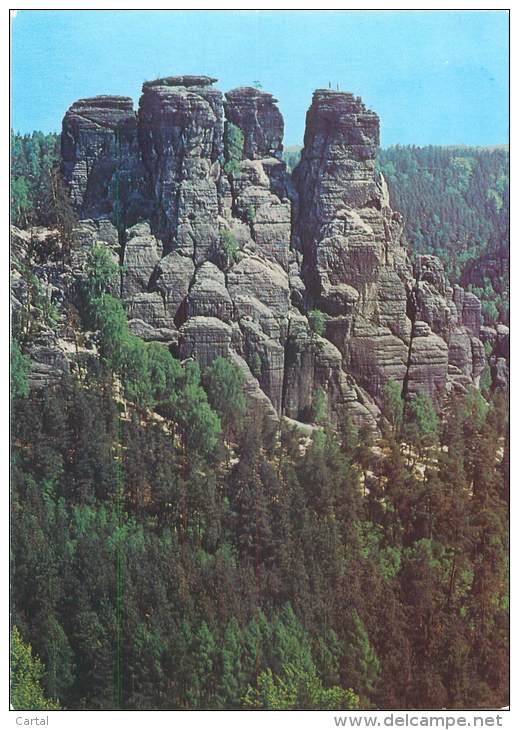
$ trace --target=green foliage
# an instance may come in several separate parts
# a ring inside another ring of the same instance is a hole
[[[472,387],[469,388],[462,405],[462,417],[466,420],[470,420],[476,427],[481,428],[485,421],[489,407],[489,405],[481,393],[477,388]]]
[[[112,370],[119,371],[122,367],[125,360],[126,351],[133,343],[124,308],[120,300],[106,293],[92,299],[89,303],[89,309],[92,325],[98,332],[97,336],[99,345],[99,351],[101,356]]]
[[[225,160],[224,169],[225,173],[235,173],[239,171],[241,162],[243,158],[244,142],[244,136],[242,130],[232,122],[226,121],[224,129],[224,156]]]
[[[406,412],[406,427],[408,435],[413,438],[423,439],[428,442],[437,436],[438,432],[438,418],[430,397],[424,393],[418,393],[412,397],[407,405]]]
[[[378,167],[387,179],[393,207],[402,213],[406,222],[406,235],[415,251],[437,255],[443,262],[452,283],[460,283],[482,299],[485,324],[493,325],[499,321],[508,323],[509,277],[509,156],[507,149],[492,149],[453,147],[410,147],[396,146],[379,152]]]
[[[228,436],[232,431],[239,432],[246,410],[246,403],[243,389],[244,381],[244,375],[240,368],[226,359],[220,357],[215,359],[211,366],[205,369],[202,380],[210,405],[220,417],[224,431]]]
[[[325,324],[326,322],[324,314],[318,309],[313,309],[308,312],[308,320],[312,331],[320,336],[324,336],[325,332]]]
[[[344,689],[338,685],[326,689],[315,672],[305,672],[288,663],[283,668],[282,676],[274,675],[270,668],[259,674],[255,688],[250,687],[243,699],[243,706],[248,709],[283,710],[301,709],[308,710],[353,710],[359,708],[359,697],[350,689]]]
[[[343,670],[352,686],[358,694],[364,697],[369,697],[374,695],[381,668],[379,660],[371,643],[365,627],[356,609],[351,609],[347,617],[346,626],[345,643],[347,648],[345,655]]]
[[[88,252],[85,270],[88,279],[85,281],[86,293],[89,299],[100,297],[103,294],[111,292],[118,286],[119,280],[119,266],[112,252],[104,245],[97,243]]]
[[[27,224],[34,205],[31,199],[31,192],[29,182],[25,177],[12,178],[11,185],[11,219],[20,227]]]
[[[499,316],[500,312],[495,301],[484,300],[482,303],[482,312],[484,323],[491,326],[492,325],[499,321]]]
[[[225,630],[223,641],[220,654],[220,663],[221,671],[218,686],[218,704],[224,708],[230,708],[239,707],[239,702],[240,692],[244,684],[245,676],[242,657],[242,648],[243,636],[235,617],[233,617],[230,621]]]
[[[66,696],[69,689],[73,682],[73,652],[63,627],[53,614],[45,618],[42,627],[42,644],[43,652],[46,657],[46,687],[48,694],[58,699]]]
[[[371,521],[359,524],[360,537],[362,544],[362,554],[370,563],[376,565],[384,581],[391,582],[398,574],[401,564],[401,548],[385,544],[382,530],[376,527]]]
[[[29,389],[27,377],[30,369],[29,359],[21,352],[17,339],[11,339],[10,360],[11,396],[12,399],[25,398],[29,395]]]
[[[177,422],[185,448],[198,450],[202,453],[210,453],[217,445],[220,432],[220,420],[208,403],[207,396],[200,382],[200,372],[197,363],[189,363],[183,371],[166,348],[155,343],[146,343],[138,337],[131,334],[122,303],[107,293],[91,301],[94,325],[98,332],[99,353],[109,367],[121,376],[126,397],[141,408],[156,408]]]
[[[69,708],[126,709],[255,708],[456,707],[504,704],[507,692],[506,494],[499,448],[507,423],[499,397],[483,410],[475,394],[451,400],[424,473],[418,469],[390,430],[366,472],[367,457],[359,450],[367,436],[354,437],[349,427],[341,438],[320,428],[308,442],[286,427],[273,442],[256,421],[236,436],[231,463],[223,452],[206,450],[218,419],[205,396],[196,362],[183,367],[158,344],[145,347],[153,400],[159,401],[164,418],[128,403],[121,418],[119,387],[101,372],[18,400],[13,427],[13,619],[48,670],[39,678],[45,693]],[[113,672],[118,620],[124,628],[122,647],[122,698],[117,695]],[[359,473],[367,479],[364,495]]]
[[[187,363],[186,370],[186,379],[183,387],[174,399],[174,406],[175,418],[178,422],[186,450],[205,455],[210,454],[217,446],[221,430],[221,424],[218,415],[212,409],[208,401],[206,393],[200,383],[200,372],[197,362]]]
[[[59,234],[59,251],[44,249],[36,252],[44,262],[60,253],[62,260],[66,260],[70,250],[72,229],[78,221],[67,190],[63,181],[60,168],[59,135],[34,132],[30,135],[15,134],[11,130],[11,222],[18,227],[25,228],[32,226],[57,227]]]
[[[56,710],[61,708],[58,703],[45,697],[42,687],[42,681],[44,674],[44,669],[39,658],[33,656],[31,646],[24,643],[16,626],[13,626],[11,633],[11,703],[13,708],[17,710]]]
[[[175,391],[179,386],[182,381],[183,375],[183,371],[179,361],[172,357],[168,349],[158,343],[152,342],[146,345],[147,357],[147,364],[151,388],[151,392],[154,402],[159,402],[167,400]]]
[[[55,170],[59,164],[59,136],[55,134],[44,134],[40,132],[22,135],[11,132],[11,219],[13,224],[23,228],[33,225],[49,226],[57,223],[57,217],[54,203],[56,199]]]
[[[233,233],[227,229],[223,229],[220,234],[220,243],[226,260],[224,265],[227,268],[238,260],[239,253],[240,249],[237,241]]]
[[[262,363],[261,358],[257,352],[254,352],[251,357],[250,364],[250,368],[252,373],[255,377],[259,379],[262,373]]]
[[[153,398],[153,383],[151,377],[150,359],[148,346],[139,338],[129,333],[126,324],[124,333],[118,343],[120,354],[115,353],[110,357],[111,367],[117,364],[117,368],[123,383],[125,397],[142,408],[152,408],[157,404]]]
[[[354,709],[358,707],[359,699],[352,690],[346,690],[339,686],[325,687],[317,671],[312,654],[310,636],[297,618],[291,606],[286,604],[270,626],[260,623],[260,630],[263,634],[263,641],[267,640],[271,648],[269,652],[264,650],[264,660],[270,665],[258,674],[255,686],[249,686],[242,699],[243,707],[259,709]]]
[[[401,386],[398,382],[390,380],[384,386],[382,390],[382,412],[396,432],[399,432],[403,425],[404,411],[404,403],[401,392]]]
[[[327,392],[322,388],[317,388],[314,392],[312,398],[312,418],[315,423],[322,424],[326,423],[327,413]]]

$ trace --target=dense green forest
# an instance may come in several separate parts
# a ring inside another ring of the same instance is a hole
[[[12,701],[15,708],[62,709],[314,709],[499,707],[508,704],[508,614],[507,557],[508,471],[507,400],[502,392],[452,395],[438,415],[425,395],[405,404],[395,383],[386,385],[380,440],[344,421],[335,432],[323,425],[303,434],[285,421],[275,427],[245,405],[241,370],[222,358],[203,370],[194,362],[179,363],[164,345],[145,342],[130,332],[123,304],[112,293],[118,270],[104,248],[95,246],[89,256],[84,280],[67,315],[80,340],[94,331],[97,353],[61,383],[41,390],[28,390],[28,358],[23,354],[28,334],[46,326],[52,314],[34,299],[30,318],[14,321],[11,355],[12,527]],[[20,225],[63,223],[45,202],[57,170],[51,140],[35,134],[13,144],[19,182],[13,189],[13,218]]]
[[[507,499],[506,400],[498,393],[490,404],[476,391],[450,402],[441,422],[424,396],[405,408],[397,389],[387,386],[383,440],[374,451],[367,433],[358,434],[347,421],[337,433],[318,428],[309,440],[287,426],[273,431],[247,410],[240,389],[240,371],[223,359],[201,373],[195,362],[182,366],[163,346],[145,343],[129,333],[122,304],[106,292],[112,275],[101,248],[92,254],[81,314],[85,328],[97,328],[100,358],[78,378],[30,395],[26,381],[27,362],[14,339],[12,362],[13,414],[12,529],[14,625],[46,668],[41,680],[45,695],[65,708],[274,708],[437,707],[498,706],[507,702],[507,643],[506,529]]]
[[[11,215],[12,223],[20,227],[26,227],[30,225],[51,225],[56,223],[56,208],[55,204],[56,188],[59,183],[58,167],[60,158],[59,149],[59,135],[35,132],[23,135],[11,133]]]

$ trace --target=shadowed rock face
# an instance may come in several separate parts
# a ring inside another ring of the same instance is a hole
[[[283,117],[276,105],[277,101],[272,95],[251,87],[241,87],[226,93],[225,111],[227,119],[241,129],[244,134],[244,158],[249,159],[259,159],[271,157],[281,158],[284,127]]]
[[[134,222],[139,214],[148,214],[137,132],[137,121],[131,98],[116,96],[98,96],[77,101],[69,109],[63,118],[61,141],[64,179],[69,183],[72,200],[82,218],[124,218],[126,222]],[[118,203],[116,210],[113,203],[116,199]]]
[[[211,76],[168,76],[144,83],[137,116],[127,97],[96,97],[75,102],[64,117],[62,139],[65,175],[82,221],[77,229],[76,264],[80,268],[95,241],[108,246],[123,262],[121,289],[133,333],[170,345],[183,358],[196,357],[204,367],[218,356],[229,357],[244,369],[247,397],[271,418],[284,414],[293,419],[309,419],[316,388],[324,390],[330,422],[343,422],[348,415],[358,425],[375,425],[382,388],[389,379],[398,381],[407,397],[426,391],[439,405],[446,390],[476,384],[484,365],[484,349],[478,338],[481,326],[481,307],[477,298],[457,286],[450,288],[441,263],[435,256],[417,256],[412,268],[402,236],[403,220],[390,206],[387,186],[374,167],[379,140],[379,118],[351,93],[316,90],[306,117],[305,146],[292,180],[282,160],[283,118],[272,95],[254,88],[237,88],[222,95]],[[239,126],[244,138],[243,159],[223,167],[225,122]],[[324,313],[325,333],[313,332],[305,312],[316,306]],[[484,333],[500,356],[504,336]]]
[[[135,225],[126,231],[126,237],[124,261],[125,265],[122,276],[122,295],[127,296],[146,291],[152,274],[162,254],[162,247],[160,243],[152,234],[148,222]]]

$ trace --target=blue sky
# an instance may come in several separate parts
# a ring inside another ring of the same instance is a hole
[[[159,11],[22,11],[12,21],[11,72],[11,126],[18,131],[59,131],[64,112],[75,99],[100,94],[130,95],[138,103],[142,81],[164,75],[199,73],[217,77],[222,91],[259,81],[264,89],[276,95],[285,119],[285,144],[302,143],[306,111],[314,89],[331,85],[359,95],[381,117],[382,144],[451,144],[490,145],[508,142],[508,14],[504,11]]]

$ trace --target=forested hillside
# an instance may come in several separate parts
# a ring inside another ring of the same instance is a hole
[[[101,358],[97,366],[42,392],[28,394],[25,358],[13,348],[12,478],[13,622],[44,665],[43,692],[65,708],[217,708],[496,707],[507,703],[507,492],[506,401],[499,395],[488,405],[477,391],[450,400],[440,421],[425,398],[405,410],[397,388],[387,387],[384,434],[376,450],[368,433],[359,433],[346,421],[336,434],[325,427],[304,438],[287,425],[274,432],[249,417],[240,394],[240,373],[222,359],[201,373],[195,364],[180,366],[164,348],[147,347],[128,336],[122,311],[108,294],[100,294],[90,310],[98,318]]]
[[[29,225],[50,225],[56,222],[55,193],[59,178],[57,171],[59,167],[59,135],[34,132],[30,135],[11,134],[11,219],[13,224],[23,228]]]
[[[509,297],[509,157],[508,148],[428,147],[396,146],[379,151],[378,164],[388,183],[393,206],[404,215],[406,236],[413,252],[437,254],[443,262],[452,282],[459,282],[482,300],[482,310],[486,324],[508,323]]]
[[[271,93],[243,86],[222,94],[210,76],[177,76],[145,81],[138,114],[130,98],[104,95],[75,102],[65,113],[60,150],[54,135],[13,135],[11,412],[12,702],[16,709],[348,709],[498,708],[508,704],[508,465],[507,168],[505,152],[402,148],[381,152],[378,160],[391,188],[391,199],[375,173],[380,119],[352,94],[320,88],[312,97],[300,163],[291,149],[290,173],[282,159],[283,118]],[[403,225],[418,255],[408,254]]]
[[[317,426],[305,435],[287,423],[274,430],[246,408],[241,371],[222,358],[201,371],[195,362],[182,365],[164,348],[131,335],[121,302],[108,293],[117,270],[102,248],[92,250],[75,327],[79,343],[94,342],[100,357],[87,359],[76,375],[42,391],[28,390],[29,361],[20,353],[30,333],[49,326],[49,311],[37,300],[31,307],[31,317],[15,326],[12,353],[12,621],[43,667],[35,666],[18,633],[13,634],[14,696],[22,708],[248,708],[493,707],[507,703],[507,542],[508,462],[506,398],[498,391],[488,403],[477,390],[449,399],[440,419],[425,395],[405,406],[396,382],[385,387],[381,440],[345,421],[337,431]]]

